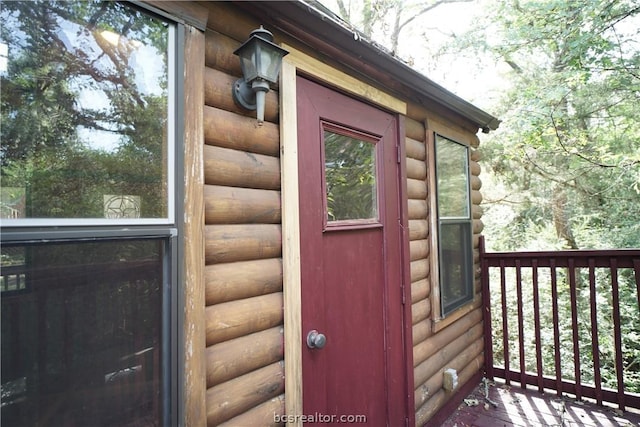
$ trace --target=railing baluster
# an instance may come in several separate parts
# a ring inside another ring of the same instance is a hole
[[[575,393],[577,400],[582,400],[581,377],[580,347],[579,346],[578,315],[577,298],[576,275],[575,260],[572,256],[568,262],[571,306],[573,341],[574,360],[575,382]]]
[[[504,259],[500,259],[500,264],[501,297],[503,336],[503,351],[504,355],[505,379],[506,384],[510,385],[510,363],[509,340],[507,307],[506,284],[505,263]]]
[[[612,292],[612,297],[614,324],[614,333],[615,351],[618,397],[618,403],[620,410],[625,410],[624,380],[623,371],[623,364],[622,343],[620,317],[620,304],[619,295],[618,274],[617,259],[611,257],[610,261]]]
[[[541,393],[544,389],[543,380],[543,369],[541,337],[540,307],[539,300],[538,277],[538,262],[535,258],[532,262],[532,278],[533,294],[534,316],[535,337],[536,359],[538,389]]]
[[[521,267],[521,260],[517,259],[515,263],[516,269],[517,306],[519,342],[520,379],[521,387],[526,388],[526,365],[525,361],[524,336],[523,302]]]
[[[595,258],[589,258],[589,272],[590,294],[591,333],[592,354],[593,358],[595,391],[597,404],[602,405],[602,391],[600,365],[598,330],[597,311],[597,296],[595,272]]]
[[[561,360],[560,343],[559,320],[558,302],[557,279],[556,260],[552,258],[550,261],[551,283],[552,299],[552,313],[553,319],[554,341],[554,357],[556,380],[556,389],[558,396],[562,396],[562,377]]]
[[[620,276],[619,269],[634,269],[637,303],[640,310],[640,250],[609,250],[603,251],[527,252],[513,253],[483,253],[484,289],[498,291],[497,285],[493,289],[489,274],[491,268],[500,268],[501,301],[493,309],[502,308],[502,314],[492,310],[491,316],[502,316],[504,369],[500,367],[488,368],[495,378],[503,378],[508,385],[512,381],[519,381],[522,387],[532,384],[542,390],[555,387],[559,396],[568,393],[574,394],[577,399],[594,398],[599,405],[608,402],[618,404],[623,411],[626,407],[640,408],[640,395],[625,391],[624,363],[620,293],[623,286],[633,286],[634,279],[627,280],[627,275]],[[602,328],[598,321],[601,316],[598,311],[605,308],[597,299],[605,290],[598,288],[599,268],[609,268],[611,275],[611,292],[615,358],[617,391],[606,387],[601,366],[602,361],[600,337]],[[540,308],[545,303],[539,281],[546,285],[540,271],[550,270],[552,307],[555,380],[544,376],[545,363],[541,356],[542,350],[542,322],[544,318]],[[522,269],[532,267],[532,294],[535,326],[535,350],[525,337],[525,327],[524,308],[524,288]],[[589,384],[582,384],[581,366],[583,361],[580,353],[588,347],[581,348],[583,331],[591,335],[590,349],[593,363],[593,378],[588,372]],[[561,324],[564,316],[569,316],[565,309],[570,309],[573,349],[563,348],[563,338]],[[566,291],[557,275],[566,268],[570,307],[564,308],[561,303],[566,297]],[[510,366],[510,345],[514,345],[518,338],[519,368]],[[528,363],[524,356],[535,351],[537,374],[527,372]],[[562,363],[573,356],[575,381],[571,379]],[[511,277],[511,271],[506,268],[515,269],[516,288],[513,294],[506,292],[512,287],[512,283],[507,283],[507,276]],[[517,308],[518,325],[516,326],[510,312],[513,308]],[[589,284],[582,278],[582,268],[588,269]],[[588,289],[589,301],[585,298]],[[587,316],[587,303],[590,307]],[[510,323],[513,331],[509,331]]]
[[[493,380],[494,376],[493,368],[494,364],[493,336],[492,331],[492,321],[490,287],[489,267],[488,260],[484,257],[485,249],[485,242],[483,237],[481,237],[479,246],[481,261],[481,279],[483,295],[483,306],[484,304],[483,315],[484,340],[485,346],[485,374],[488,379]]]
[[[640,310],[640,259],[634,259],[633,262],[634,273],[636,285],[637,297],[638,303],[638,307]]]

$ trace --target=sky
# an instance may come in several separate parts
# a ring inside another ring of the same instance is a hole
[[[7,67],[8,45],[0,42],[0,72],[5,72],[7,69]]]

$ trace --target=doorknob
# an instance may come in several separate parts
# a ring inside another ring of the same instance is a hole
[[[326,343],[326,337],[324,334],[320,333],[316,330],[311,330],[307,336],[307,346],[312,349],[316,348],[320,349],[324,347]]]

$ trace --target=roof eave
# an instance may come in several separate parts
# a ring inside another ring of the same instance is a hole
[[[362,61],[370,64],[382,70],[405,85],[415,90],[419,95],[442,105],[472,122],[485,133],[498,128],[500,120],[451,92],[435,82],[407,65],[379,46],[363,37],[357,30],[348,27],[346,23],[334,15],[320,10],[315,6],[303,0],[264,2],[252,2],[252,7],[277,20],[287,20],[298,23],[304,22],[305,32],[353,54]]]

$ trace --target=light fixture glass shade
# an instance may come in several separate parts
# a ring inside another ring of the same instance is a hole
[[[233,53],[239,56],[243,74],[243,78],[237,80],[234,84],[232,91],[235,103],[249,110],[257,110],[257,122],[262,125],[264,117],[266,93],[270,90],[269,84],[277,81],[281,66],[282,58],[289,53],[273,43],[273,35],[262,27],[252,32],[249,39]]]
[[[261,28],[252,32],[250,38],[239,48],[234,53],[240,57],[242,71],[245,81],[249,83],[258,78],[274,83],[277,81],[278,76],[281,66],[281,60],[288,52],[272,42],[273,38],[272,33]]]

